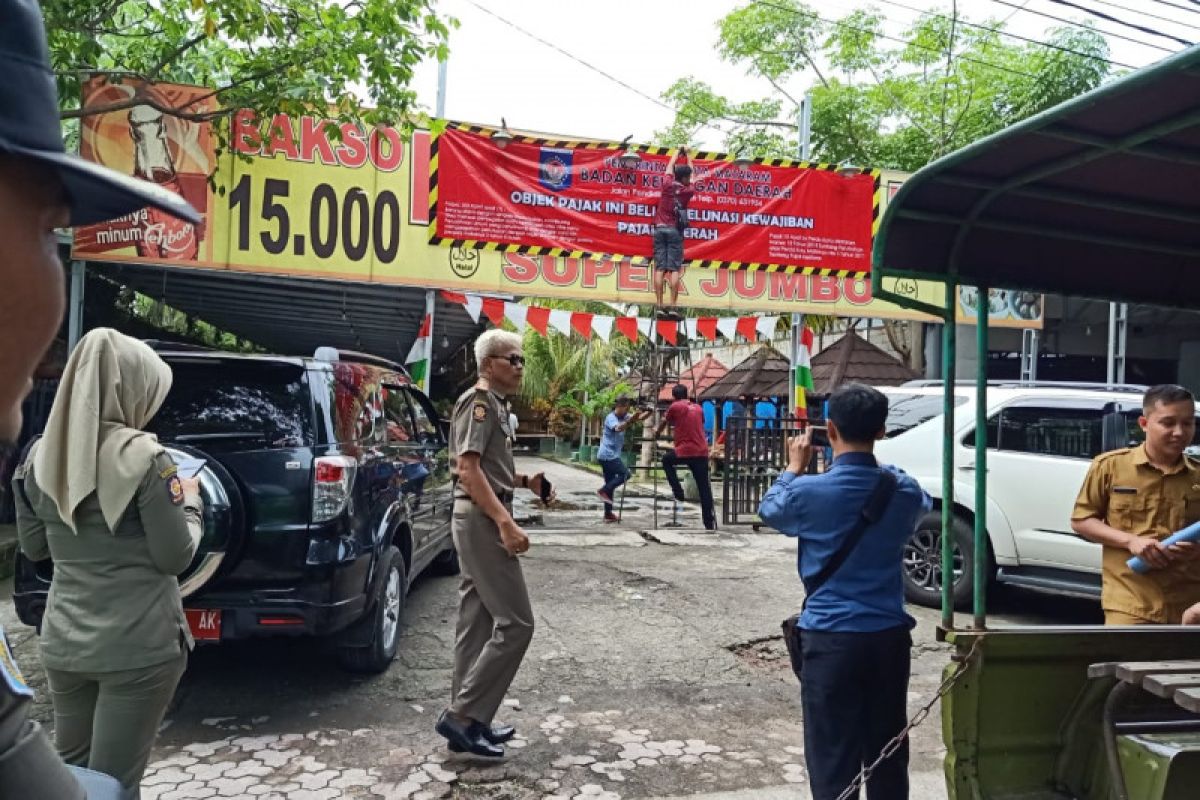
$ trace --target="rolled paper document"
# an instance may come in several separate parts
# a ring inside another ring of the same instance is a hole
[[[1200,539],[1200,522],[1197,522],[1175,533],[1160,543],[1163,548],[1179,542],[1194,542]],[[1127,566],[1137,573],[1143,574],[1152,570],[1151,566],[1140,558],[1135,556],[1127,560]]]

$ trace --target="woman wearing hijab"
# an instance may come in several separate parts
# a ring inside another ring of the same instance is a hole
[[[156,734],[183,671],[192,642],[175,577],[191,563],[203,530],[198,481],[181,479],[172,460],[154,436],[141,430],[160,408],[173,382],[170,367],[144,343],[109,329],[96,329],[84,336],[68,361],[43,437],[31,447],[14,477],[19,544],[24,555],[35,562],[53,557],[54,572],[41,631],[40,647],[54,710],[56,747],[66,762],[116,776],[135,798]]]

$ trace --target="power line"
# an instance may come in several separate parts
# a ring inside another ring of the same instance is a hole
[[[1190,46],[1194,43],[1168,33],[1165,33],[1154,28],[1129,22],[1089,7],[1078,4],[1069,0],[1048,0],[1053,3],[1082,11],[1098,18],[1142,32],[1152,36],[1156,36],[1174,41],[1185,46]]]
[[[621,79],[585,61],[574,54],[544,39],[472,0],[465,0],[466,2],[529,38],[569,58],[579,64],[627,90],[673,113],[683,115],[683,108],[677,108],[640,90]],[[768,120],[746,120],[726,116],[706,107],[693,98],[687,100],[712,118],[740,125],[794,127],[792,124]],[[705,122],[693,117],[692,123],[716,132],[727,137],[728,133],[710,122]]]
[[[955,16],[954,21],[959,25],[993,33],[1038,46],[1102,62],[1109,65],[1123,67],[1129,69],[1136,69],[1136,67],[1070,48],[1008,32],[999,27],[995,28],[973,23]],[[921,14],[929,13],[930,16],[946,20],[951,20],[949,16],[942,14],[926,12],[925,10],[903,4],[894,0],[879,0],[880,2]]]
[[[990,1],[1011,8],[1018,8],[1026,13],[1050,19],[1073,27],[1086,29],[1086,27],[1065,18],[1023,7],[1019,7],[1014,3],[1007,0],[992,0]],[[1101,31],[1104,35],[1143,46],[1171,53],[1176,52],[1168,48],[1116,33]]]
[[[802,16],[814,18],[827,24],[834,25],[842,28],[872,35],[882,39],[898,43],[910,47],[943,55],[947,54],[945,50],[919,44],[840,21],[830,20],[813,12],[803,11],[793,7],[780,5],[766,0],[751,0],[754,4],[773,8]],[[958,55],[958,59],[974,63],[994,69],[1037,80],[1037,76],[1023,71],[964,55]]]
[[[1192,13],[1200,14],[1200,9],[1193,8],[1188,6],[1183,6],[1169,0],[1151,0],[1151,1],[1165,6]]]
[[[1142,16],[1200,31],[1200,26],[1156,14],[1144,10],[1140,12]],[[1110,0],[1092,0],[1092,1],[1108,7],[1115,8],[1119,10],[1129,10],[1125,7]],[[1200,14],[1200,10],[1182,9],[1194,13]],[[1165,4],[1171,5],[1169,2]]]

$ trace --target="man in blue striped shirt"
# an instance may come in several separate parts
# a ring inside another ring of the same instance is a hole
[[[895,474],[897,486],[878,521],[867,525],[860,541],[835,573],[806,600],[798,625],[803,631],[801,696],[805,733],[805,754],[814,800],[835,800],[855,779],[863,766],[876,760],[885,745],[906,725],[906,700],[910,666],[911,630],[916,622],[905,612],[901,569],[904,544],[932,502],[916,481],[894,467],[878,465],[873,452],[874,442],[884,437],[888,406],[886,396],[871,387],[851,383],[835,391],[828,404],[828,436],[835,457],[826,474],[804,475],[813,454],[809,431],[789,441],[789,465],[763,499],[758,513],[765,523],[798,540],[798,568],[802,581],[811,581],[834,556],[847,539],[884,469]],[[908,742],[876,769],[867,785],[869,800],[903,800],[908,797]]]

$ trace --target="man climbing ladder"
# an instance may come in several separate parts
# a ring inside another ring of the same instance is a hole
[[[679,318],[674,309],[678,302],[680,285],[684,271],[684,231],[688,225],[687,208],[695,192],[691,185],[693,169],[689,164],[676,164],[680,156],[687,158],[685,148],[681,147],[669,160],[663,180],[662,192],[657,205],[653,238],[654,277],[653,282],[656,301],[656,315],[668,318]],[[669,288],[668,295],[671,299],[664,305],[664,281]]]

